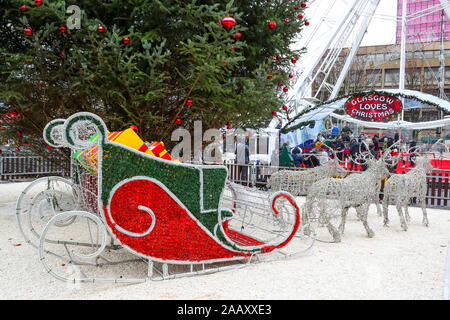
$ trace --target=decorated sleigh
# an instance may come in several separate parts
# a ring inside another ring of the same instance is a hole
[[[76,163],[73,164],[72,179],[49,177],[38,179],[27,187],[18,199],[16,212],[19,226],[27,242],[39,249],[40,258],[47,272],[62,280],[77,282],[139,282],[147,279],[158,280],[225,270],[245,266],[251,263],[295,256],[307,251],[315,241],[311,232],[305,233],[299,208],[293,197],[285,192],[269,194],[252,190],[227,182],[228,171],[225,166],[183,164],[153,156],[108,139],[109,133],[102,119],[92,113],[77,113],[66,120],[58,119],[49,123],[44,130],[44,140],[53,147],[70,147],[73,151],[95,148],[98,152],[96,174],[86,171]],[[124,276],[125,269],[135,272],[142,271],[145,275]],[[105,271],[105,266],[110,266],[114,276]],[[90,139],[95,133],[98,139]],[[97,276],[100,268],[102,276]],[[137,264],[135,268],[128,267]]]

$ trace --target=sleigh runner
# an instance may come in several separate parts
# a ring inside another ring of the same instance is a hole
[[[61,186],[49,188],[38,198],[27,188],[18,200],[17,215],[19,225],[27,240],[39,238],[39,247],[41,259],[48,272],[63,280],[80,281],[84,282],[101,280],[81,273],[78,278],[62,276],[51,268],[48,261],[50,256],[62,258],[69,263],[77,266],[107,264],[111,262],[104,254],[124,249],[133,254],[136,258],[123,261],[144,261],[148,263],[148,279],[163,279],[216,271],[243,266],[251,262],[294,256],[304,252],[312,246],[315,238],[304,234],[299,207],[291,195],[285,192],[270,194],[246,190],[235,191],[243,187],[227,183],[227,170],[225,166],[183,164],[159,158],[109,140],[106,126],[98,116],[88,113],[78,113],[65,120],[58,119],[49,123],[44,131],[44,139],[53,147],[69,147],[74,150],[84,150],[94,147],[98,148],[97,176],[76,170],[73,181],[55,177],[47,178],[48,184],[56,182],[64,186],[65,202],[60,199],[57,207],[55,199],[60,193]],[[62,241],[51,234],[73,223],[78,218],[88,220],[88,225],[97,227],[97,237],[94,237],[89,226],[85,242]],[[64,246],[63,254],[58,254],[47,248],[50,244]],[[36,215],[41,217],[42,231],[37,231],[32,221]],[[25,220],[32,231],[32,237],[25,234]],[[73,247],[91,248],[88,253],[76,251]],[[99,136],[95,141],[89,139],[93,132]],[[124,279],[103,279],[103,281],[127,281]],[[294,242],[298,242],[289,250],[285,249]],[[27,204],[25,198],[29,198],[31,205]],[[47,209],[42,203],[50,203]],[[169,267],[178,270],[170,272]],[[115,260],[114,264],[124,262]]]

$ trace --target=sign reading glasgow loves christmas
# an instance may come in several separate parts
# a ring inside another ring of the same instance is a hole
[[[400,100],[390,95],[378,93],[369,93],[367,94],[362,94],[354,96],[346,101],[345,108],[346,112],[351,116],[366,121],[383,121],[401,112],[402,108],[402,104]]]

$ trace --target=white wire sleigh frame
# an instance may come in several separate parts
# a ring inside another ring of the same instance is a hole
[[[98,147],[98,162],[97,175],[90,174],[74,161],[72,167],[72,179],[57,177],[46,177],[35,180],[24,190],[17,201],[16,216],[20,230],[27,242],[39,250],[39,257],[46,271],[60,280],[77,283],[82,282],[143,282],[149,279],[160,280],[209,273],[243,267],[252,263],[289,258],[302,254],[311,248],[314,242],[314,233],[302,223],[300,210],[294,198],[287,192],[270,193],[257,191],[227,182],[228,173],[225,166],[183,164],[154,157],[107,139],[108,131],[102,119],[91,113],[82,112],[65,119],[52,120],[44,130],[44,140],[53,147],[68,147],[74,150],[83,150]],[[137,269],[143,274],[130,276],[123,274],[129,271],[134,274]],[[88,139],[96,133],[99,139],[94,143]]]

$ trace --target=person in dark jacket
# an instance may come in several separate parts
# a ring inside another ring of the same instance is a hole
[[[351,160],[350,171],[354,171],[353,170],[354,167],[356,172],[357,168],[357,157],[359,153],[360,146],[356,139],[352,139],[350,146],[350,152]]]
[[[375,134],[373,138],[372,137],[372,141],[374,145],[374,150],[377,151],[379,150],[379,139],[378,134]]]
[[[394,139],[394,143],[398,142],[399,140],[399,133],[397,132],[395,132]]]
[[[409,145],[409,151],[410,155],[409,158],[410,163],[410,167],[414,167],[415,166],[416,150],[417,149],[416,146],[417,144],[415,140],[412,140],[410,144]]]
[[[339,138],[336,142],[335,148],[338,153],[337,156],[340,161],[343,161],[344,159],[344,152],[345,146],[344,142],[340,139]]]
[[[304,157],[302,155],[302,151],[300,147],[298,146],[297,146],[293,149],[292,154],[292,155],[294,162],[294,166],[296,167],[300,167],[303,162]]]

